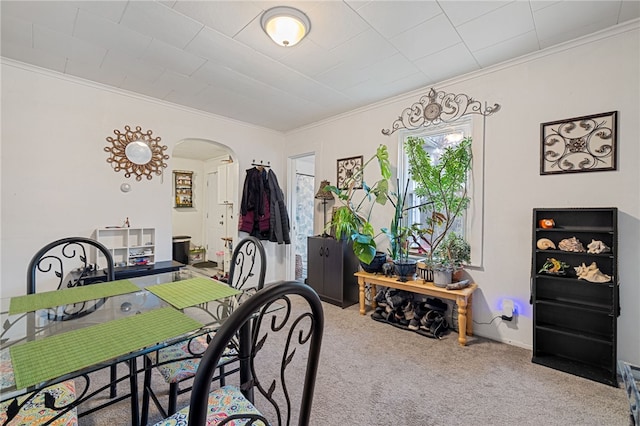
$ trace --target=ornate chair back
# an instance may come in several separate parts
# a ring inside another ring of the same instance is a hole
[[[236,376],[239,381],[238,386],[226,386],[211,393],[228,393],[230,388],[251,402],[259,413],[237,412],[226,420],[262,420],[265,424],[278,425],[309,425],[324,324],[323,308],[317,293],[308,285],[293,281],[284,281],[265,287],[239,306],[216,333],[202,358],[194,380],[189,409],[189,425],[206,425],[208,415],[212,416],[211,400],[209,395],[211,382],[220,360],[227,348],[239,335],[240,373]],[[228,407],[218,407],[224,412]]]
[[[264,248],[260,240],[255,237],[250,236],[241,240],[235,248],[232,255],[229,273],[229,279],[228,284],[233,287],[240,290],[246,290],[245,285],[250,285],[256,283],[255,288],[259,290],[263,288],[265,279],[266,269],[266,257]]]

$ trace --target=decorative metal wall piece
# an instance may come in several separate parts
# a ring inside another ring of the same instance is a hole
[[[486,106],[483,111],[481,103],[465,94],[454,94],[441,91],[436,92],[432,87],[428,94],[421,97],[418,102],[414,103],[411,107],[405,109],[399,117],[392,124],[391,129],[382,129],[382,133],[386,135],[390,135],[397,130],[402,129],[414,130],[431,125],[452,122],[465,115],[472,114],[479,114],[485,116],[491,115],[500,109],[500,105]]]
[[[143,132],[139,125],[132,131],[130,126],[125,126],[124,133],[117,129],[114,130],[116,137],[107,137],[106,139],[111,145],[103,149],[111,154],[106,161],[111,164],[115,172],[124,171],[127,178],[135,175],[137,181],[142,180],[142,176],[146,176],[147,180],[151,180],[153,174],[158,175],[162,175],[162,169],[168,167],[164,161],[169,159],[168,155],[164,154],[168,147],[159,144],[161,137],[152,137],[152,131]]]
[[[617,111],[603,113],[544,123],[541,124],[541,150],[540,175],[577,172],[616,170],[616,143]]]
[[[354,175],[362,168],[363,162],[363,156],[357,156],[355,157],[345,158],[337,160],[337,188],[342,189],[346,189],[345,182]],[[359,189],[363,188],[362,181],[362,174],[356,177],[354,188]]]

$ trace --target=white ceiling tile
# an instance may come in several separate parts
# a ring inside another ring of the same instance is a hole
[[[128,1],[109,0],[107,1],[93,1],[70,1],[69,4],[74,6],[83,11],[88,12],[94,15],[115,23],[119,23],[127,6]]]
[[[177,91],[186,95],[192,95],[200,92],[207,87],[207,83],[203,82],[175,72],[171,70],[167,70],[156,79],[155,84],[165,86],[169,88],[173,91]]]
[[[391,43],[410,60],[421,58],[438,51],[456,44],[460,42],[460,38],[455,29],[444,14],[441,14],[390,39]]]
[[[130,75],[136,78],[136,80],[142,80],[144,79],[154,81],[164,72],[164,69],[159,67],[155,64],[117,52],[112,50],[107,53],[101,66],[106,72],[115,72],[122,71],[128,76]]]
[[[539,50],[539,44],[535,31],[531,31],[493,45],[483,49],[480,49],[472,53],[476,60],[482,67],[486,67],[514,58]]]
[[[125,90],[129,90],[151,97],[158,99],[163,99],[170,93],[171,89],[167,87],[159,85],[148,79],[135,77],[131,75],[127,75],[120,87]]]
[[[280,61],[295,70],[313,77],[337,65],[339,61],[335,54],[331,51],[318,45],[310,39],[305,39],[303,48],[289,49],[289,53],[281,58]]]
[[[517,36],[535,29],[533,20],[528,2],[516,1],[470,21],[457,27],[459,33],[465,43],[472,52]]]
[[[350,64],[342,63],[337,66],[317,76],[317,80],[337,91],[341,91],[364,82],[368,80],[368,76],[363,72],[361,72],[361,68],[357,64],[351,63]]]
[[[77,12],[76,8],[64,2],[42,1],[3,1],[0,2],[1,14],[11,16],[32,22],[39,25],[64,34],[71,35]]]
[[[342,44],[331,50],[341,64],[353,64],[360,69],[364,68],[383,59],[395,55],[397,51],[392,44],[385,39],[378,33],[370,29],[359,34]]]
[[[616,24],[620,7],[619,2],[586,1],[562,1],[534,12],[535,25],[542,48],[555,44],[570,40],[610,26]]]
[[[355,86],[346,89],[345,92],[354,99],[365,99],[367,103],[372,103],[388,97],[392,97],[398,93],[404,93],[418,89],[429,83],[425,78],[424,74],[420,72],[415,73],[388,83],[380,84],[374,80],[368,80]]]
[[[369,79],[374,81],[378,84],[386,84],[420,72],[420,70],[414,64],[399,53],[398,53],[369,66],[361,71],[362,73],[366,74]]]
[[[28,22],[9,15],[2,14],[0,17],[1,19],[2,36],[0,39],[3,45],[6,42],[11,43],[17,46],[23,46],[27,49],[33,47],[32,30],[32,24]]]
[[[310,10],[307,15],[311,21],[311,30],[308,36],[311,39],[317,44],[327,49],[331,49],[343,43],[368,28],[366,22],[354,11],[343,2],[333,1],[325,1]]]
[[[246,1],[181,1],[174,4],[173,9],[185,15],[201,22],[207,26],[232,38],[250,22],[260,16],[263,10],[257,4]]]
[[[160,3],[148,1],[130,1],[121,20],[121,24],[133,30],[160,40],[179,48],[184,48],[204,26],[200,23],[183,15],[172,9]]]
[[[54,54],[51,52],[30,48],[26,48],[22,45],[20,45],[6,41],[2,38],[2,56],[29,64],[59,72],[65,72],[66,57],[60,55]]]
[[[618,20],[618,24],[633,19],[640,18],[640,1],[636,0],[626,0],[621,2],[622,3]]]
[[[479,69],[480,67],[466,47],[462,42],[456,45],[443,50],[434,54],[430,55],[415,62],[420,69],[434,81],[441,81]]]
[[[399,34],[407,30],[442,13],[442,10],[437,2],[419,1],[372,1],[361,4],[356,10],[360,16],[372,26],[377,31],[385,37],[390,38]]]
[[[65,67],[65,72],[68,74],[92,81],[115,87],[120,87],[126,76],[125,72],[120,68],[115,68],[107,69],[103,67],[99,67],[82,61],[68,60]]]
[[[249,60],[251,56],[255,55],[255,51],[227,36],[214,30],[205,27],[185,48],[186,51],[215,62],[226,62],[230,67],[241,66],[245,60]]]
[[[54,53],[70,59],[91,64],[97,67],[100,65],[106,54],[107,50],[99,46],[87,42],[69,35],[63,34],[38,25],[34,25],[33,32],[34,48]]]
[[[118,49],[124,53],[134,57],[140,57],[151,42],[152,38],[141,34],[128,28],[114,22],[89,13],[80,9],[74,31],[74,36],[91,42],[107,49]]]
[[[155,64],[161,67],[171,69],[181,74],[190,75],[205,63],[206,59],[180,49],[178,49],[160,40],[154,39],[141,57],[142,59],[147,61],[152,64]]]
[[[493,0],[487,1],[478,1],[442,0],[438,2],[444,12],[451,21],[454,26],[458,26],[464,23],[477,18],[495,10],[511,2],[511,0],[507,1],[497,1]]]
[[[532,11],[534,11],[542,9],[550,6],[554,4],[559,3],[564,0],[554,0],[550,1],[544,0],[536,0],[530,2],[530,6]]]

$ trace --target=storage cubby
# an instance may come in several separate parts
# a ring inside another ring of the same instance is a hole
[[[617,208],[538,208],[533,210],[532,289],[533,317],[533,362],[613,386],[617,386],[616,360],[617,320],[620,311],[618,285],[617,244]],[[594,282],[579,278],[574,268],[583,264],[589,267],[594,261],[601,272],[612,277],[609,282]],[[563,273],[555,274],[540,271],[548,258],[554,258],[569,265]],[[584,246],[585,252],[559,250],[559,241],[576,237]],[[593,240],[601,241],[609,247],[610,251],[602,253],[588,253],[588,246]],[[554,242],[555,249],[539,249],[537,243],[542,237]],[[539,222],[543,219],[552,219],[553,227],[543,228]]]
[[[98,228],[95,232],[95,239],[107,247],[110,251],[114,259],[114,263],[116,267],[124,267],[140,265],[153,265],[155,262],[155,228],[111,228]],[[106,267],[106,262],[103,255],[96,250],[94,258],[100,269]]]

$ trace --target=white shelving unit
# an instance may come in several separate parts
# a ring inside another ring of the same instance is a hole
[[[155,228],[110,228],[98,228],[95,232],[95,239],[107,247],[111,252],[116,267],[132,266],[136,265],[145,264],[150,265],[155,263]],[[97,261],[99,267],[106,267],[106,262],[103,255],[96,251]]]

